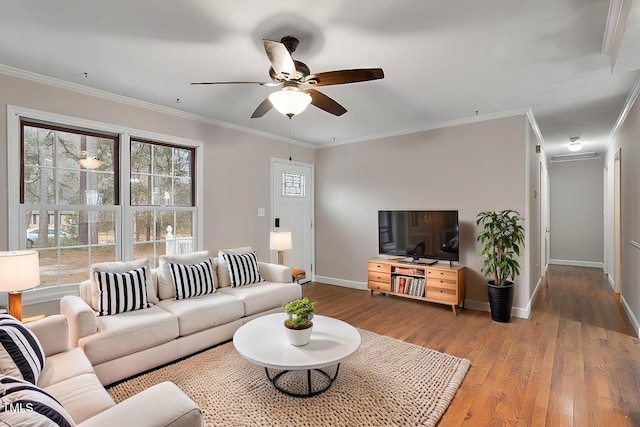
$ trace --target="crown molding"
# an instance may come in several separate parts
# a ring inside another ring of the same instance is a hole
[[[312,149],[316,147],[312,144],[306,142],[285,137],[266,132],[260,131],[242,126],[196,114],[187,112],[173,108],[163,106],[145,101],[74,83],[28,71],[0,64],[0,74],[3,74],[55,87],[62,89],[119,103],[143,109],[161,113],[185,119],[221,127],[235,131],[281,142],[290,143]]]
[[[540,144],[544,146],[545,142],[544,138],[542,134],[532,109],[530,108],[529,107],[526,114],[532,128],[538,139],[540,143]]]
[[[422,126],[404,129],[385,133],[369,135],[367,136],[320,144],[315,147],[319,148],[324,148],[374,140],[388,138],[413,134],[426,131],[475,123],[504,118],[512,117],[520,115],[526,115],[530,109],[515,109],[501,112],[479,115],[446,121],[427,124]]]
[[[614,43],[620,20],[620,16],[624,0],[610,0],[609,10],[603,39],[603,43],[601,52],[603,55],[610,56],[612,55]]]
[[[640,96],[640,78],[639,76],[626,100],[623,108],[615,124],[610,133],[609,140],[610,144],[615,135],[623,124],[629,113]]]

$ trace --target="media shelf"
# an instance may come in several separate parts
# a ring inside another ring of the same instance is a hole
[[[465,287],[464,266],[456,265],[427,265],[386,260],[369,260],[368,265],[368,287],[372,294],[376,292],[443,304],[450,305],[455,316],[457,306],[464,307]]]

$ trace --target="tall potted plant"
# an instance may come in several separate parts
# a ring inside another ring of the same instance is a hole
[[[482,271],[489,279],[488,284],[488,293],[492,320],[499,322],[509,322],[512,308],[514,285],[513,281],[520,273],[520,268],[517,258],[520,254],[520,245],[524,244],[524,228],[521,224],[522,219],[517,211],[511,210],[503,210],[501,211],[487,211],[479,213],[476,220],[476,226],[482,226],[481,232],[477,235],[477,239],[483,246],[480,254],[484,256]]]

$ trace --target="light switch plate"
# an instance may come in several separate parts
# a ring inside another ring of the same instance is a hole
[[[265,208],[258,208],[258,216],[260,217],[264,217],[265,215]]]

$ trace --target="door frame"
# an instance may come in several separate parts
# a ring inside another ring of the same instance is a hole
[[[621,148],[617,150],[617,151],[614,157],[613,187],[614,197],[614,208],[613,212],[614,220],[614,265],[615,287],[614,292],[619,295],[621,294],[623,285],[622,280],[622,247],[621,224],[622,195],[621,184],[621,174],[622,158]]]
[[[274,191],[274,182],[276,178],[274,175],[274,164],[279,163],[288,164],[296,166],[309,168],[311,172],[311,185],[309,185],[311,230],[310,235],[310,249],[311,275],[310,280],[315,281],[316,272],[315,263],[315,165],[310,163],[284,159],[275,157],[271,157],[270,166],[271,183],[270,196],[270,219],[269,230],[273,232],[275,219],[274,212],[274,200],[275,196]],[[272,263],[274,255],[272,252]]]

